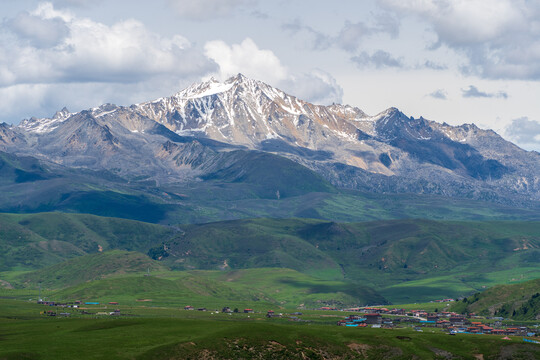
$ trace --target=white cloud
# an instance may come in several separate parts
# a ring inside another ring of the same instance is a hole
[[[0,33],[0,86],[9,86],[25,83],[94,82],[119,82],[124,83],[142,81],[165,74],[178,78],[200,76],[216,69],[216,65],[197,49],[193,48],[188,40],[179,35],[164,37],[150,31],[141,23],[135,20],[124,20],[109,26],[89,19],[76,17],[68,12],[54,9],[51,3],[43,3],[31,14],[23,13],[5,23],[4,27],[5,31]]]
[[[525,149],[529,150],[533,150],[540,151],[540,122],[530,119],[526,117],[515,119],[505,128],[505,135],[510,139]]]
[[[230,46],[223,41],[218,40],[207,42],[204,47],[205,49],[205,54],[219,65],[221,78],[229,77],[238,73],[242,73],[247,76],[271,83],[276,83],[284,80],[287,76],[287,71],[278,58],[271,50],[259,49],[252,39],[247,38],[239,44],[234,44]]]
[[[281,85],[284,90],[302,99],[316,104],[327,105],[334,103],[342,103],[343,89],[332,76],[328,73],[319,69],[316,69],[307,74],[292,77]]]
[[[279,59],[270,49],[260,49],[252,39],[247,38],[239,44],[229,45],[222,41],[210,41],[205,44],[205,54],[219,65],[220,70],[218,76],[223,79],[241,73],[248,77],[263,81],[281,89],[304,100],[320,104],[326,104],[342,101],[343,91],[331,75],[319,69],[299,75],[291,75]]]
[[[144,24],[135,20],[124,20],[108,25],[85,18],[78,17],[69,11],[56,9],[51,3],[41,3],[34,11],[21,13],[0,23],[0,95],[3,100],[0,105],[0,120],[14,123],[31,116],[49,116],[66,105],[75,111],[109,102],[126,105],[174,93],[190,83],[218,70],[218,65],[181,35],[163,36],[150,31]]]
[[[230,15],[239,8],[249,7],[255,4],[257,0],[199,0],[195,1],[191,0],[168,0],[169,4],[176,12],[181,17],[192,20],[208,20],[208,19],[225,17]]]
[[[74,82],[70,83],[22,84],[0,88],[0,122],[17,123],[24,118],[34,117],[51,117],[57,111],[66,106],[71,111],[78,111],[98,106],[105,103],[111,103],[128,106],[132,104],[172,95],[195,81],[201,80],[198,76],[180,80],[166,75],[154,77],[148,80],[135,83]]]
[[[476,74],[486,78],[503,79],[531,79],[540,80],[540,3],[536,1],[518,0],[444,0],[381,0],[383,5],[401,15],[410,14],[416,15],[420,19],[429,23],[437,36],[437,42],[431,46],[435,48],[444,45],[457,51],[466,57],[468,63],[463,69],[464,73]]]

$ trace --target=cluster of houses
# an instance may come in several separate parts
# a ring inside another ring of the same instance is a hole
[[[120,316],[121,314],[120,308],[113,311],[105,312],[97,312],[95,313],[86,311],[86,310],[80,307],[83,305],[100,305],[100,302],[86,302],[78,301],[63,303],[52,301],[37,300],[37,303],[43,305],[51,307],[62,308],[70,308],[80,310],[79,313],[83,315],[115,316]],[[42,315],[50,316],[54,317],[58,316],[63,317],[70,317],[71,313],[63,311],[64,312],[60,312],[56,310],[47,310],[39,312]],[[118,302],[109,302],[108,305],[118,305]]]
[[[348,311],[357,311],[363,313],[356,315],[350,315],[344,319],[337,322],[337,326],[356,327],[365,327],[369,326],[377,328],[392,328],[398,324],[413,324],[416,330],[421,331],[423,327],[441,328],[447,330],[450,334],[454,335],[458,333],[479,334],[513,335],[516,336],[537,336],[536,331],[524,326],[504,327],[502,325],[501,319],[495,319],[496,321],[488,325],[457,313],[451,312],[429,313],[423,310],[418,310],[406,311],[403,309],[394,309],[366,307]],[[391,317],[383,317],[383,315],[391,315]]]
[[[71,302],[65,303],[61,303],[53,301],[50,301],[38,300],[37,303],[38,304],[49,306],[52,306],[64,308],[77,308],[83,303],[80,301]]]
[[[253,309],[249,308],[243,309],[243,311],[238,310],[240,309],[235,308],[234,310],[229,307],[223,307],[221,311],[223,313],[238,313],[243,312],[241,313],[252,314],[256,312]],[[271,318],[279,318],[283,317],[283,313],[277,313],[272,310],[268,310],[266,316],[266,317]],[[184,306],[184,310],[188,310],[192,311],[194,310],[203,311],[207,311],[207,309],[203,307],[201,308],[196,308],[190,305]],[[301,313],[296,312],[298,313],[293,313],[293,315],[301,315]]]
[[[184,306],[184,310],[188,310],[193,311],[191,310],[203,311],[207,311],[207,308],[203,307],[199,308],[196,308],[190,305],[186,305],[188,306]],[[220,311],[223,313],[236,313],[240,312],[236,307],[233,311],[230,307],[225,307]],[[243,310],[243,313],[254,313],[254,310],[252,309],[247,308]],[[217,312],[219,310],[212,310]]]

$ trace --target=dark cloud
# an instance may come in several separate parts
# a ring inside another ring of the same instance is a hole
[[[176,13],[181,17],[190,20],[194,20],[201,21],[230,16],[239,9],[251,8],[257,4],[258,0],[199,0],[195,1],[191,0],[168,0],[169,4]]]
[[[307,35],[311,38],[311,48],[314,50],[325,50],[331,47],[336,47],[349,52],[354,53],[359,49],[362,42],[365,38],[379,34],[385,33],[394,38],[399,34],[399,22],[396,17],[386,14],[374,16],[372,23],[360,22],[355,23],[346,21],[343,26],[336,35],[326,34],[302,23],[299,19],[283,24],[282,28],[295,35],[303,33]]]
[[[422,67],[431,69],[436,70],[446,70],[448,67],[445,65],[441,64],[428,60],[426,60]]]
[[[540,151],[540,122],[533,120],[531,120],[526,117],[515,119],[506,127],[505,132],[506,136],[519,145],[526,149]]]
[[[467,57],[467,64],[461,68],[465,74],[476,75],[486,78],[495,79],[511,79],[540,80],[540,11],[540,1],[493,0],[489,1],[476,0],[462,1],[450,1],[428,0],[421,1],[407,0],[380,0],[379,4],[401,17],[411,14],[430,25],[437,38],[431,49],[437,49],[444,45]]]
[[[370,56],[367,52],[363,52],[358,55],[351,58],[351,60],[361,67],[369,66],[373,66],[377,68],[394,67],[403,67],[402,59],[393,57],[390,53],[382,50],[378,50]]]
[[[103,2],[103,0],[51,0],[52,3],[61,7],[66,6],[83,7],[87,7],[95,5],[99,3]]]
[[[335,37],[334,41],[340,48],[349,52],[355,52],[359,47],[364,38],[370,36],[375,30],[362,22],[354,23],[347,22],[336,37]]]
[[[446,100],[447,98],[447,93],[446,91],[442,89],[439,89],[427,95],[429,96],[436,99]]]
[[[256,18],[264,20],[269,18],[269,15],[266,13],[256,10],[255,10],[251,12],[251,15]]]
[[[296,19],[293,21],[288,23],[284,23],[281,28],[287,31],[293,35],[305,34],[308,38],[308,45],[311,49],[316,50],[326,50],[334,45],[332,37],[325,34],[316,30],[309,26],[303,24],[300,19]]]
[[[506,99],[508,98],[508,94],[506,92],[500,91],[496,93],[489,93],[481,91],[476,87],[472,85],[469,85],[469,87],[465,89],[461,89],[462,91],[462,96],[465,98],[501,98]]]
[[[48,48],[56,46],[69,36],[70,31],[66,23],[62,19],[58,18],[47,19],[32,15],[26,12],[23,12],[18,14],[15,18],[7,20],[5,23],[5,27],[20,38],[27,41],[32,46],[36,48]]]

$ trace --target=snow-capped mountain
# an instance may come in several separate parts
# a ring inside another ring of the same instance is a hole
[[[314,105],[287,94],[260,81],[249,79],[240,74],[221,83],[214,79],[200,84],[195,84],[171,97],[137,105],[133,110],[164,125],[171,130],[180,134],[191,135],[201,132],[213,139],[225,142],[239,144],[252,148],[258,147],[261,141],[272,139],[292,139],[300,146],[315,147],[319,136],[325,136],[322,129],[327,129],[328,136],[337,136],[347,139],[355,139],[357,128],[350,122],[367,117],[362,111],[356,108],[337,105],[329,107]]]
[[[108,104],[74,114],[64,109],[51,118],[23,120],[19,126],[0,126],[0,150],[38,156],[64,165],[113,170],[123,176],[146,176],[165,181],[178,181],[199,176],[204,169],[213,168],[221,152],[239,148],[277,153],[290,158],[318,172],[338,186],[374,191],[403,192],[422,192],[487,199],[505,198],[519,199],[540,199],[540,154],[522,150],[489,130],[482,130],[473,125],[451,126],[424,119],[408,117],[394,107],[370,117],[358,108],[346,105],[323,106],[311,104],[261,82],[239,74],[222,82],[213,79],[193,85],[172,96],[126,107]]]

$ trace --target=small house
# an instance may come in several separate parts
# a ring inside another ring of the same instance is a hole
[[[276,318],[281,318],[282,316],[282,315],[280,312],[279,314],[274,312],[273,310],[269,310],[267,313],[266,317],[271,318],[278,317]]]
[[[366,325],[367,324],[382,324],[382,315],[378,313],[369,313],[364,315]]]

